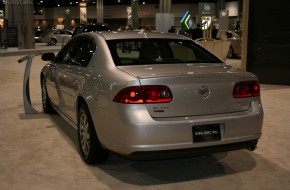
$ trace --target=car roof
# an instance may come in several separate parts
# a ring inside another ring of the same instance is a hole
[[[73,32],[73,36],[75,36],[79,34],[87,32],[104,31],[111,31],[110,27],[105,23],[85,23],[87,24],[82,24],[76,27],[75,28]]]
[[[172,34],[172,33],[154,32],[148,32],[140,30],[141,31],[106,31],[100,32],[97,34],[102,36],[107,40],[126,39],[127,39],[146,38],[144,39],[148,38],[171,39],[190,39],[190,38],[180,35]]]

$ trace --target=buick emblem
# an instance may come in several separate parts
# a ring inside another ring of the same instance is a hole
[[[210,90],[207,88],[209,87],[203,86],[202,85],[199,89],[199,94],[201,95],[202,99],[206,99],[210,97]]]
[[[205,4],[204,7],[204,11],[208,11],[207,12],[211,10],[211,8],[209,4]]]

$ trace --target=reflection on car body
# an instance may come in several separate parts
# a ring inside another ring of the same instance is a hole
[[[44,112],[49,113],[55,110],[77,129],[81,158],[89,164],[107,161],[110,151],[135,159],[144,159],[176,157],[233,150],[245,148],[254,150],[261,135],[263,120],[263,111],[260,98],[260,89],[258,79],[254,74],[236,69],[226,64],[207,50],[188,38],[183,36],[162,33],[132,32],[101,32],[80,34],[70,40],[55,57],[53,53],[46,53],[42,55],[43,60],[50,61],[41,71],[41,83],[43,107]]]

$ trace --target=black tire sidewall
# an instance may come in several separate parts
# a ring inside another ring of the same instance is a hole
[[[83,160],[88,164],[94,164],[103,162],[107,160],[108,158],[108,150],[103,149],[100,143],[95,130],[90,113],[88,108],[86,105],[82,105],[79,110],[78,117],[78,122],[77,131],[79,148],[80,154]],[[90,145],[90,147],[88,155],[86,155],[84,154],[81,146],[80,131],[80,116],[84,113],[87,117],[89,125]]]
[[[235,57],[234,50],[232,46],[230,46],[229,51],[231,51],[231,55],[230,57],[228,53],[227,57],[230,58],[234,58]]]
[[[56,45],[57,42],[56,41],[54,38],[51,38],[49,42],[50,45]]]

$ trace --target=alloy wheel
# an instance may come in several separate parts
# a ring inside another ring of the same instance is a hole
[[[90,132],[88,118],[86,114],[82,113],[80,117],[79,128],[81,148],[84,155],[87,157],[90,151]]]

